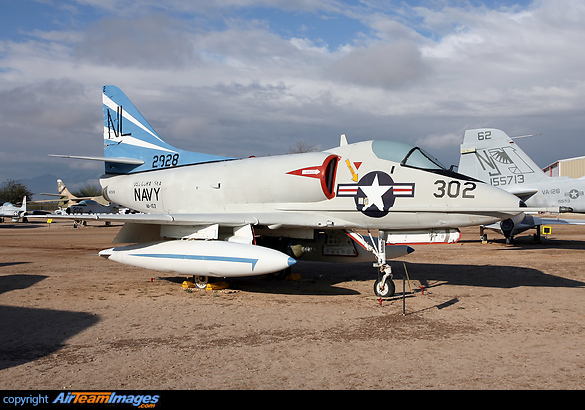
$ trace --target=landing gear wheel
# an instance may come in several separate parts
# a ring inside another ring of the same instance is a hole
[[[381,297],[390,297],[394,296],[395,292],[395,286],[393,280],[389,278],[387,279],[382,278],[378,278],[374,284],[374,291],[376,296]]]
[[[196,288],[201,289],[206,289],[207,285],[209,282],[209,278],[206,276],[193,276],[193,284],[194,282]]]

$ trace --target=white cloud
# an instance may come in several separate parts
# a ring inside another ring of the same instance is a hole
[[[461,144],[462,137],[462,133],[449,133],[445,134],[432,134],[415,140],[416,145],[421,145],[427,147],[427,149],[439,149],[447,145],[450,146],[457,145]]]
[[[335,60],[326,73],[342,83],[349,83],[385,89],[408,89],[410,85],[422,79],[430,69],[421,57],[420,51],[415,44],[403,41],[381,43],[365,48],[357,48]]]
[[[154,8],[149,1],[126,3],[77,0],[79,7],[93,5],[102,13],[84,30],[29,31],[26,41],[0,40],[0,115],[3,135],[20,133],[27,137],[29,150],[48,153],[47,139],[71,154],[99,154],[101,147],[101,86],[108,83],[120,86],[163,137],[183,148],[233,156],[284,152],[299,139],[326,148],[337,144],[340,133],[347,132],[350,139],[388,138],[424,144],[446,163],[456,162],[458,146],[466,127],[495,126],[515,134],[550,131],[580,138],[584,92],[585,5],[581,0],[539,1],[526,8],[451,7],[390,9],[386,3],[371,8],[365,3],[344,9],[336,2],[247,2],[262,5],[313,12],[342,13],[367,25],[371,32],[361,31],[339,49],[328,49],[319,38],[275,34],[259,19],[243,20],[230,10],[223,21],[220,12],[227,2],[166,2]],[[26,147],[22,144],[0,148],[2,155],[17,157]],[[561,146],[557,155],[547,150],[538,153],[547,163],[564,156]],[[581,148],[576,138],[566,141],[567,151]],[[182,18],[180,13],[188,9],[190,15]]]
[[[89,26],[81,38],[74,46],[72,52],[74,57],[85,63],[89,63],[101,66],[114,66],[121,68],[136,67],[146,71],[155,68],[164,68],[168,70],[199,64],[197,55],[194,51],[187,25],[180,21],[171,18],[161,13],[154,13],[140,18],[127,19],[121,18],[103,19]]]

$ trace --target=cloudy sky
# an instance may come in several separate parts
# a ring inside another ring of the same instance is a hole
[[[325,150],[337,145],[343,132],[350,142],[373,139],[397,140],[423,146],[446,165],[457,164],[464,130],[483,126],[499,128],[511,135],[543,134],[518,142],[542,168],[560,158],[585,155],[583,140],[585,97],[585,3],[581,0],[488,1],[472,0],[345,0],[138,0],[130,2],[106,0],[0,0],[0,179],[22,179],[50,173],[74,184],[101,175],[102,163],[50,158],[47,154],[103,155],[101,86],[112,83],[122,89],[165,140],[179,148],[235,157],[284,153],[299,141]]]

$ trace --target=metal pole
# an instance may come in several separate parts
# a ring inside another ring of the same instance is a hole
[[[403,275],[403,316],[405,316],[405,278]]]

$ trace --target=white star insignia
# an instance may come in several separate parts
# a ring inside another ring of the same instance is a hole
[[[391,186],[379,186],[378,175],[376,175],[371,186],[360,186],[359,188],[366,194],[368,201],[368,209],[375,205],[379,211],[384,210],[384,202],[382,197],[388,190],[392,188]]]

